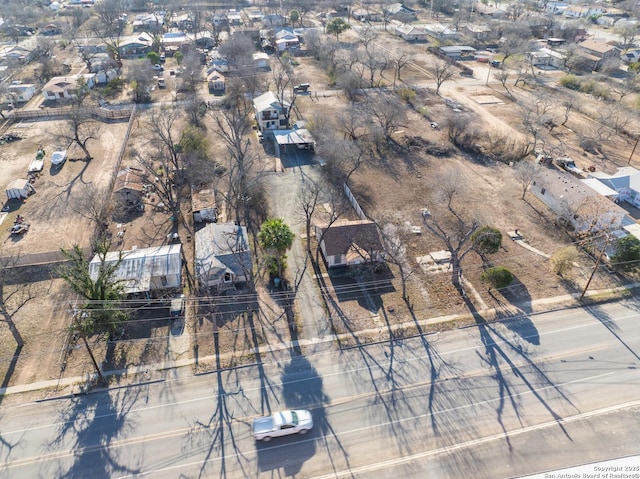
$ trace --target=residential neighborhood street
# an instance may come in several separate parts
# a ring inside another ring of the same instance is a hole
[[[280,476],[311,477],[444,477],[509,478],[640,453],[640,378],[638,371],[640,344],[640,316],[634,303],[619,302],[586,308],[567,309],[411,339],[373,344],[336,353],[318,353],[305,357],[292,354],[290,359],[196,376],[183,369],[167,370],[161,379],[78,396],[1,407],[2,427],[0,456],[4,465],[0,477],[267,477]],[[250,420],[260,414],[290,408],[304,408],[312,411],[315,427],[307,436],[276,439],[266,444],[256,443],[250,433]]]

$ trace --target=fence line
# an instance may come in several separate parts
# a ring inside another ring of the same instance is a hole
[[[134,104],[132,109],[130,112],[129,120],[126,132],[117,157],[112,174],[109,187],[109,192],[112,192],[118,172],[120,171],[121,165],[126,149],[128,142],[129,137],[131,132],[133,123],[137,110],[137,105]]]
[[[359,204],[357,200],[351,191],[349,187],[346,182],[342,184],[347,197],[350,202],[361,220],[367,220],[369,219]]]
[[[72,108],[47,108],[40,110],[17,110],[13,112],[13,115],[16,120],[46,118],[63,118],[69,116],[73,110]],[[106,109],[94,107],[89,108],[82,108],[81,111],[85,113],[103,120],[119,120],[131,118],[132,113],[132,109]]]

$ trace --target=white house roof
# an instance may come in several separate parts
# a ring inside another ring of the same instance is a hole
[[[628,167],[619,168],[612,176],[602,172],[590,173],[590,175],[609,187],[617,191],[624,188],[628,188],[637,192],[640,192],[640,171],[633,167],[627,166]]]
[[[254,107],[258,113],[259,112],[269,110],[278,109],[289,108],[290,103],[283,101],[282,103],[278,100],[273,92],[269,91],[257,97],[253,101]]]
[[[70,88],[74,90],[77,86],[77,83],[80,78],[83,78],[88,81],[92,78],[95,78],[95,74],[91,73],[92,74],[81,74],[66,76],[53,77],[42,89],[49,92],[63,92]]]
[[[221,277],[226,273],[230,273],[236,276],[246,276],[246,272],[251,271],[251,256],[249,248],[246,227],[232,223],[210,223],[195,233],[195,251],[196,273],[199,278],[213,279]]]
[[[123,281],[125,286],[125,293],[145,292],[150,290],[151,278],[156,277],[174,275],[179,275],[182,269],[181,244],[173,244],[164,246],[145,248],[120,252],[116,251],[107,253],[105,260],[105,264],[112,264],[118,261],[122,254],[122,260],[114,275],[114,279]],[[97,280],[101,263],[100,258],[96,255],[89,264],[89,273],[92,280]]]
[[[617,191],[611,188],[599,180],[595,178],[590,178],[581,180],[584,184],[598,193],[603,196],[615,198],[619,196]]]

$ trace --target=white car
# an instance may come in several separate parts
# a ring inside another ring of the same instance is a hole
[[[269,416],[254,419],[252,427],[252,434],[256,440],[269,441],[275,437],[297,434],[306,434],[313,426],[313,419],[310,412],[306,410],[289,410],[277,412]]]

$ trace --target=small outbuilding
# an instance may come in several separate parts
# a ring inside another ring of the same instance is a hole
[[[217,208],[215,196],[215,190],[211,188],[199,188],[192,187],[192,207],[194,222],[198,223],[203,222],[217,222]]]
[[[132,203],[137,203],[141,198],[144,191],[143,177],[144,173],[143,171],[137,168],[125,168],[118,172],[114,185],[114,193],[125,202]]]
[[[31,194],[35,193],[35,189],[28,180],[24,179],[16,179],[9,183],[9,184],[6,188],[6,194],[9,199],[24,199],[28,198]]]

